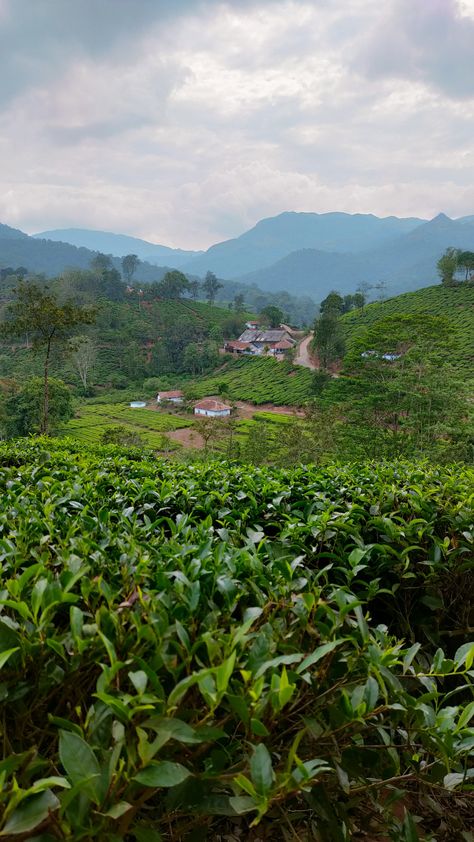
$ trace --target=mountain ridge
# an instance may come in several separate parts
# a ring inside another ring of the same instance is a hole
[[[202,274],[209,269],[226,280],[238,278],[269,265],[295,251],[307,248],[335,252],[360,252],[396,237],[400,233],[412,230],[425,221],[414,217],[404,219],[393,216],[379,217],[372,214],[350,214],[339,212],[322,214],[303,212],[287,211],[275,216],[262,219],[238,237],[213,245],[203,254],[183,265],[182,270]]]
[[[94,251],[99,251],[119,257],[132,253],[136,254],[141,260],[156,265],[161,265],[165,264],[171,268],[178,268],[185,262],[202,253],[199,251],[176,249],[131,236],[102,230],[78,228],[67,228],[44,231],[31,236],[35,239],[48,240],[55,242],[63,242],[79,247],[84,247]],[[161,264],[156,264],[157,260],[161,260]]]
[[[474,251],[474,220],[452,220],[444,214],[439,214],[431,220],[422,223],[403,235],[368,251],[356,253],[327,252],[313,249],[295,251],[270,266],[239,277],[241,283],[253,283],[265,290],[283,284],[291,285],[292,293],[300,295],[309,295],[318,300],[332,288],[338,289],[343,293],[353,292],[358,283],[365,282],[373,285],[382,281],[388,285],[390,296],[414,290],[432,283],[436,280],[436,263],[445,249],[452,246]]]

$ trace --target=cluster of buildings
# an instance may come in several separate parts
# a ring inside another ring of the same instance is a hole
[[[227,341],[224,346],[225,350],[234,354],[263,355],[271,355],[281,359],[287,353],[296,346],[296,341],[292,336],[287,328],[283,325],[278,328],[262,329],[258,322],[248,321],[246,325],[246,329],[237,340]],[[207,397],[195,403],[193,408],[195,416],[214,417],[228,417],[231,413],[231,407],[215,398]],[[158,404],[167,403],[178,405],[184,403],[184,393],[179,390],[159,392],[156,399]]]
[[[278,328],[262,329],[257,322],[247,322],[245,330],[237,340],[232,340],[225,342],[224,349],[229,352],[238,355],[260,355],[264,354],[282,358],[291,350],[295,347],[296,342],[287,329],[283,325]]]

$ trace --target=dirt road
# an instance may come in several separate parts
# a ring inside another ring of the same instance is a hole
[[[313,338],[313,333],[308,334],[301,342],[298,347],[298,351],[294,361],[296,365],[297,364],[311,369],[312,370],[316,370],[317,366],[310,355],[309,346]]]

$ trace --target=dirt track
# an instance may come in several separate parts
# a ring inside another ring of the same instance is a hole
[[[298,351],[297,355],[294,360],[295,364],[303,366],[311,369],[312,370],[316,370],[317,366],[315,362],[311,356],[310,357],[309,346],[313,338],[313,333],[311,333],[302,340],[298,347]]]

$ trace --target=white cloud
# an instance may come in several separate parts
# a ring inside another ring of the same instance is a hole
[[[461,69],[471,67],[464,28],[470,36],[469,0],[431,0],[414,8],[411,0],[275,0],[240,2],[176,2],[172,15],[170,3],[134,0],[135,19],[131,20],[129,0],[103,0],[98,19],[91,0],[75,5],[76,18],[68,25],[62,0],[47,0],[34,8],[33,23],[24,24],[30,4],[23,0],[0,0],[0,42],[15,41],[8,60],[16,63],[17,75],[0,93],[0,156],[5,165],[0,202],[0,220],[31,231],[72,225],[122,231],[180,247],[201,247],[239,233],[262,217],[286,210],[370,212],[430,216],[442,209],[455,215],[474,212],[474,196],[472,126],[474,102],[470,95],[471,79],[462,80]],[[450,35],[449,54],[458,56],[456,69],[446,68],[442,31]],[[34,23],[38,29],[32,51],[28,51]]]

